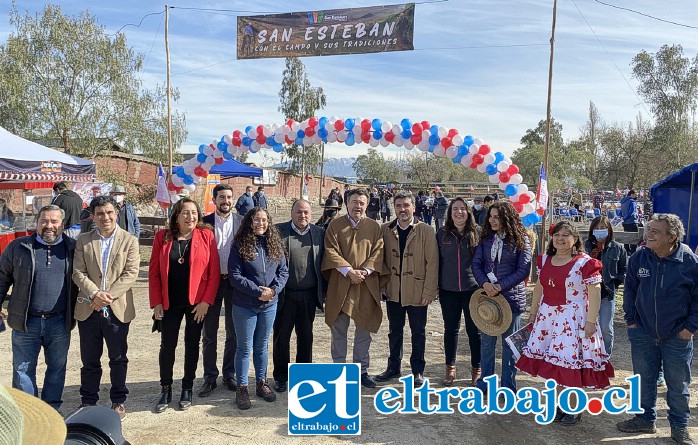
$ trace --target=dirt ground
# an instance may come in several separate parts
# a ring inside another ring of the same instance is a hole
[[[658,431],[656,435],[627,435],[616,430],[615,423],[627,417],[604,414],[597,416],[585,415],[577,426],[565,427],[555,424],[544,426],[537,424],[532,417],[515,414],[486,416],[453,414],[449,415],[380,415],[373,409],[373,396],[382,385],[373,390],[362,389],[362,435],[345,437],[329,436],[287,436],[287,394],[279,394],[276,402],[268,403],[256,397],[252,388],[252,409],[243,412],[234,407],[234,393],[219,386],[212,395],[204,399],[194,396],[194,406],[184,413],[172,408],[161,414],[152,411],[159,394],[158,353],[160,335],[151,333],[151,311],[148,306],[147,273],[148,249],[142,249],[143,261],[135,292],[139,315],[132,323],[129,338],[129,358],[128,385],[130,392],[126,405],[128,414],[123,423],[124,436],[131,444],[237,444],[244,443],[267,444],[330,444],[339,443],[392,444],[438,444],[461,443],[502,444],[588,444],[606,442],[625,444],[671,444],[664,387],[659,390],[659,412]],[[443,325],[440,306],[437,302],[430,307],[427,328],[427,363],[425,375],[439,385],[444,374]],[[67,415],[79,405],[79,381],[80,375],[79,340],[76,328],[72,336],[62,414]],[[617,311],[616,330],[616,344],[612,359],[617,374],[612,383],[620,386],[631,373],[628,339]],[[384,316],[384,322],[371,347],[371,374],[375,375],[385,369],[387,357],[387,320]],[[315,341],[314,356],[317,362],[331,362],[329,350],[330,331],[319,313],[315,325]],[[0,384],[11,385],[11,351],[10,336],[8,332],[0,335]],[[468,341],[462,327],[459,345],[457,386],[465,387],[470,374]],[[171,406],[177,406],[183,367],[182,339],[181,335],[175,371],[174,399]],[[104,373],[100,392],[102,405],[110,406],[106,350],[103,359]],[[542,387],[541,381],[518,375],[519,386]],[[406,337],[403,372],[409,372],[409,328]],[[41,358],[37,380],[42,381],[45,367]],[[195,389],[201,385],[202,367],[200,362]],[[698,394],[693,384],[691,405],[695,407]],[[219,332],[219,356],[224,337],[222,328]],[[692,435],[698,439],[698,428],[691,427]],[[270,352],[269,375],[272,369]]]

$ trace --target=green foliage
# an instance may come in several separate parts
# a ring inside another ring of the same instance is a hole
[[[369,148],[367,155],[359,155],[352,165],[358,177],[362,179],[364,183],[394,181],[399,179],[400,173],[396,162],[391,159],[387,159],[376,148]]]
[[[166,100],[164,88],[143,89],[139,73],[142,68],[143,56],[134,52],[127,44],[124,34],[108,35],[105,30],[88,11],[76,17],[64,16],[59,5],[46,5],[42,13],[35,16],[19,13],[14,4],[10,13],[10,25],[14,28],[0,51],[0,125],[21,136],[31,139],[45,141],[61,141],[65,151],[91,157],[104,150],[111,150],[114,143],[120,144],[126,152],[138,152],[162,162],[167,158],[166,127]],[[181,146],[187,135],[184,114],[173,113],[173,147]],[[179,93],[175,90],[173,96],[176,101]]]

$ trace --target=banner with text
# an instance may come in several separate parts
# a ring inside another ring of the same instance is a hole
[[[413,50],[414,18],[414,3],[409,4],[390,5],[359,8],[316,11],[254,16],[237,16],[237,59],[320,56]]]

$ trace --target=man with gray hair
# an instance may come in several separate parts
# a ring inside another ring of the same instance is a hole
[[[0,321],[7,319],[7,324],[12,328],[13,374],[12,387],[38,397],[38,387],[36,381],[36,370],[40,349],[44,348],[46,370],[40,398],[58,410],[62,403],[68,350],[70,345],[70,332],[75,325],[73,313],[77,296],[77,289],[72,280],[73,258],[76,242],[71,238],[63,235],[65,212],[57,205],[49,205],[40,209],[37,218],[37,226],[35,234],[18,238],[11,242],[0,257],[0,309],[5,299],[9,300],[7,316],[0,310]],[[7,292],[12,285],[12,294],[8,297]]]
[[[636,251],[630,258],[626,275],[623,305],[627,324],[634,372],[641,377],[641,397],[640,404],[644,412],[629,420],[618,423],[617,427],[621,432],[636,433],[655,433],[657,388],[656,384],[659,373],[663,368],[667,386],[668,419],[671,427],[671,439],[681,444],[693,444],[688,428],[690,416],[689,399],[689,386],[691,382],[691,364],[693,356],[693,335],[698,329],[698,258],[689,247],[681,242],[685,234],[683,225],[679,217],[673,214],[654,214],[645,232],[646,247]]]
[[[424,380],[426,335],[427,311],[428,305],[436,298],[438,290],[439,260],[438,248],[434,229],[430,226],[414,217],[415,203],[413,195],[407,191],[399,191],[394,197],[394,206],[397,219],[382,225],[382,233],[384,246],[383,267],[381,274],[381,292],[386,305],[389,327],[388,339],[390,352],[386,371],[376,376],[376,381],[386,381],[400,375],[403,347],[403,334],[406,318],[409,317],[412,344],[410,361],[415,387],[421,386]]]

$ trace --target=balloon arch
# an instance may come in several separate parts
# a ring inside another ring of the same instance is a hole
[[[336,117],[313,117],[302,122],[289,120],[284,124],[249,126],[243,131],[236,130],[231,134],[227,134],[207,145],[199,145],[199,154],[175,168],[167,188],[172,195],[184,189],[191,191],[206,178],[211,167],[246,152],[256,153],[261,149],[271,149],[279,154],[284,151],[283,143],[309,146],[324,143],[342,142],[348,146],[365,143],[372,147],[394,145],[410,150],[416,148],[424,152],[430,152],[437,156],[446,156],[454,162],[488,175],[490,183],[498,185],[522,218],[525,226],[529,226],[539,221],[544,209],[535,209],[536,196],[525,184],[516,164],[502,153],[492,149],[479,138],[461,135],[458,130],[431,124],[427,121],[413,122],[406,118],[395,124],[377,119],[354,118],[340,119]]]

